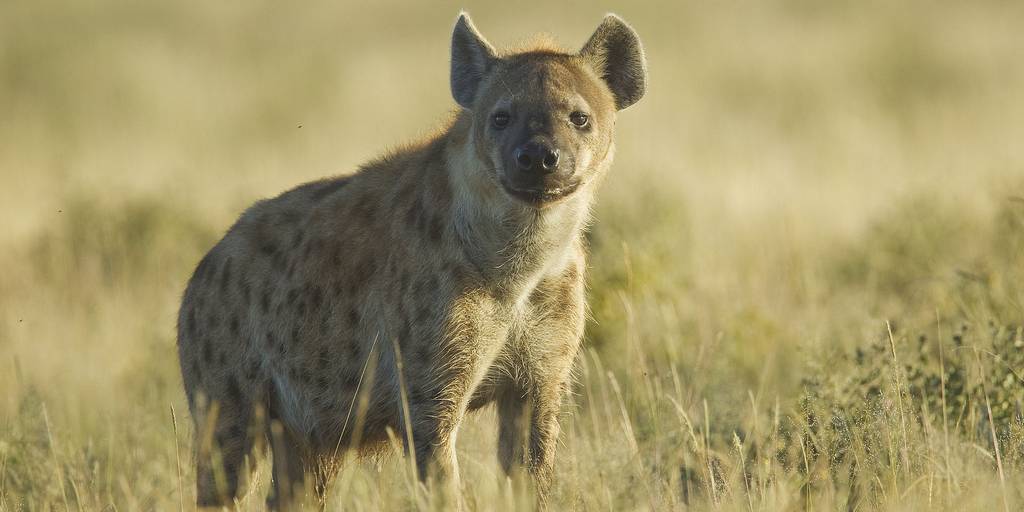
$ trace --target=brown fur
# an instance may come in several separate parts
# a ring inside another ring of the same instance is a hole
[[[549,47],[498,57],[462,16],[453,41],[453,93],[470,104],[440,133],[371,163],[352,176],[309,183],[250,207],[200,263],[187,287],[178,319],[179,352],[184,382],[196,428],[197,493],[200,505],[221,505],[237,495],[244,459],[258,442],[269,441],[273,454],[274,504],[287,505],[313,475],[321,493],[334,459],[347,447],[370,450],[385,440],[389,427],[405,439],[408,422],[420,477],[458,484],[454,440],[465,412],[496,402],[500,419],[499,456],[507,472],[524,465],[535,477],[542,504],[551,480],[558,429],[556,417],[583,334],[585,261],[582,234],[597,185],[611,163],[614,116],[623,95],[609,84],[606,55],[564,53]],[[489,132],[494,106],[517,105],[523,130],[539,130],[566,149],[566,170],[541,183],[549,193],[532,203],[511,196],[501,185],[512,131]],[[584,131],[559,119],[585,104],[593,123]],[[607,18],[604,30],[629,30],[619,19]],[[408,398],[407,419],[401,397]]]

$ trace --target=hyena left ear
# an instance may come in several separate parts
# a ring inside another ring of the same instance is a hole
[[[623,20],[615,14],[608,14],[578,54],[590,63],[607,84],[615,98],[616,108],[621,110],[638,101],[644,94],[646,87],[646,61],[640,39],[634,30]]]
[[[475,28],[467,13],[462,12],[455,26],[452,39],[451,52],[451,74],[450,78],[452,94],[456,102],[461,106],[467,109],[471,108],[478,89],[481,82],[496,60],[494,49]]]

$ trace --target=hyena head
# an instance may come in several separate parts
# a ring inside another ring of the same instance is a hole
[[[484,180],[514,199],[535,208],[541,208],[560,202],[601,176],[609,166],[613,152],[613,135],[616,112],[637,102],[645,92],[646,66],[641,43],[633,29],[617,16],[608,15],[579,52],[571,53],[543,48],[500,56],[479,33],[466,14],[462,14],[455,27],[452,44],[451,85],[454,98],[472,120],[470,143],[482,170],[492,179]]]

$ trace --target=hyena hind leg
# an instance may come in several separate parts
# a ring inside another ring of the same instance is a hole
[[[230,505],[240,494],[241,486],[246,466],[246,457],[253,454],[256,438],[252,426],[254,416],[252,404],[215,402],[206,408],[205,414],[198,415],[196,453],[197,505],[201,507],[222,507]]]
[[[273,460],[272,471],[272,490],[267,502],[268,510],[315,510],[324,508],[327,475],[321,471],[310,450],[303,440],[277,420],[271,420],[267,428],[267,436],[270,442]]]
[[[516,388],[510,386],[498,394],[496,401],[499,427],[498,438],[498,459],[504,471],[508,476],[513,477],[527,467],[528,463],[527,455],[528,451],[527,444],[528,439],[529,403]]]

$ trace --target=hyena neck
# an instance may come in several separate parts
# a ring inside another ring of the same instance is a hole
[[[523,300],[543,277],[562,272],[580,246],[582,233],[588,219],[592,193],[586,186],[561,203],[538,209],[511,198],[500,188],[492,171],[474,153],[468,138],[449,142],[446,154],[446,165],[453,192],[453,220],[457,241],[461,246],[464,254],[496,295],[515,301]]]

